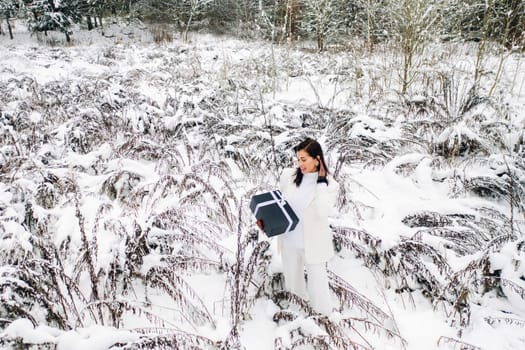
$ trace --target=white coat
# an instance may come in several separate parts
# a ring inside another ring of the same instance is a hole
[[[304,255],[306,264],[315,264],[324,263],[331,259],[334,255],[334,250],[331,231],[329,227],[328,217],[334,207],[337,195],[339,189],[339,185],[332,176],[327,175],[328,185],[321,183],[316,184],[315,188],[305,207],[303,221],[304,219]],[[294,182],[296,170],[295,168],[285,168],[282,173],[279,182],[279,187],[285,199],[298,189]],[[282,252],[282,246],[283,242],[281,236],[278,236],[278,248]]]

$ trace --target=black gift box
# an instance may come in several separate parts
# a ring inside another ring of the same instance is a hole
[[[250,208],[257,220],[262,220],[264,226],[263,230],[268,237],[270,237],[292,231],[296,226],[299,220],[297,216],[283,197],[279,190],[268,192],[252,196],[250,203]]]

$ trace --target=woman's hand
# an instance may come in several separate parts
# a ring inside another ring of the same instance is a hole
[[[319,163],[319,171],[318,176],[321,177],[325,177],[326,175],[326,171],[324,167],[323,162],[321,160],[320,156],[317,156],[317,159]]]
[[[325,183],[327,186],[328,184],[328,183],[326,179],[326,170],[321,160],[320,156],[317,156],[318,164],[319,162],[319,167],[317,183]]]

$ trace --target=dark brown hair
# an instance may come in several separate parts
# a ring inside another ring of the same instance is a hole
[[[316,158],[319,156],[320,160],[322,163],[327,174],[328,174],[328,169],[325,162],[323,153],[321,145],[315,140],[311,138],[307,138],[292,149],[297,153],[298,151],[303,150],[308,153],[311,157]],[[301,183],[303,178],[303,175],[299,167],[296,170],[294,182],[298,187]],[[317,170],[319,170],[320,166],[317,166]]]

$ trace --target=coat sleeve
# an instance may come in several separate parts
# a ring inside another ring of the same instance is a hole
[[[336,201],[339,188],[339,185],[332,176],[328,175],[328,184],[322,183],[318,183],[316,186],[316,199],[314,204],[316,207],[316,211],[320,217],[328,217],[331,212],[335,206]]]
[[[283,194],[287,191],[287,187],[291,186],[292,183],[293,185],[293,176],[296,170],[297,169],[291,168],[284,168],[282,172],[279,179],[279,184],[278,188],[280,189]]]

